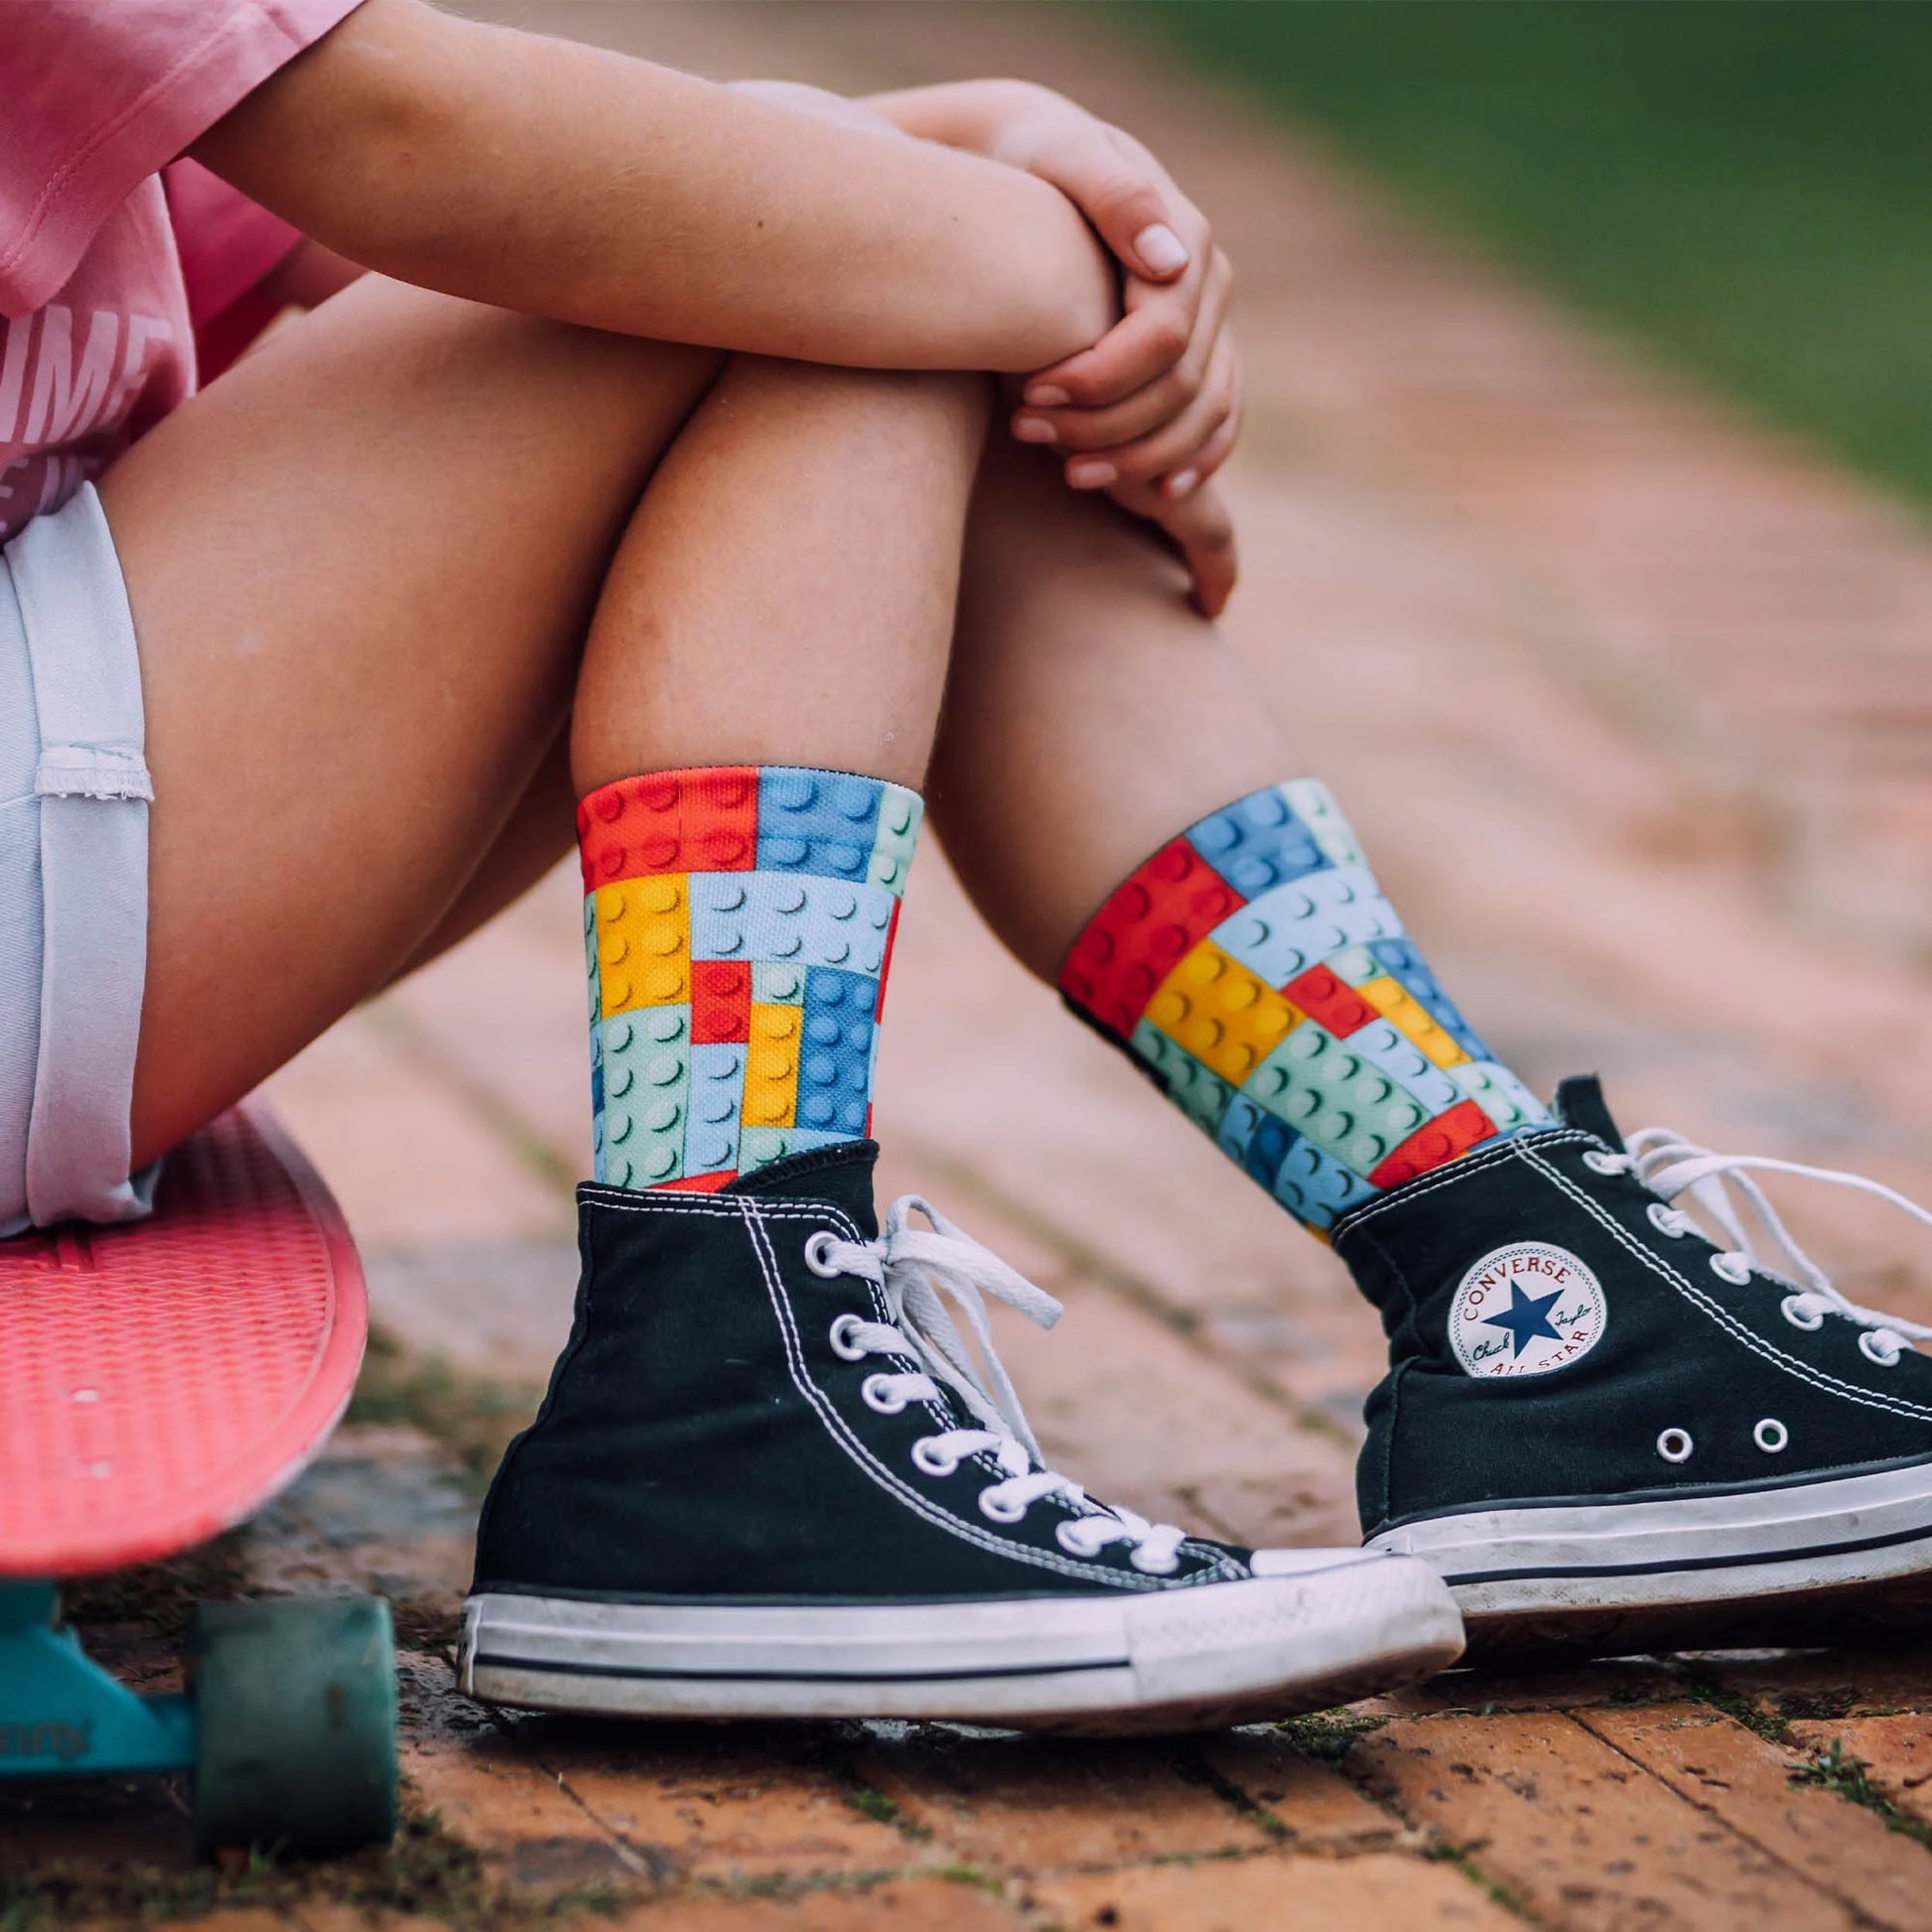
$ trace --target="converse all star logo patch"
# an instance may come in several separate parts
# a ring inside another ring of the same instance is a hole
[[[1465,1272],[1452,1300],[1449,1322],[1450,1344],[1463,1370],[1473,1376],[1542,1375],[1571,1365],[1595,1345],[1606,1328],[1606,1296],[1595,1274],[1574,1252],[1546,1243],[1524,1242],[1490,1251]]]

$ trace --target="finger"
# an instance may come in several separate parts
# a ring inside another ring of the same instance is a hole
[[[1118,480],[1134,483],[1150,482],[1187,468],[1226,422],[1233,411],[1235,356],[1231,338],[1224,337],[1217,343],[1206,380],[1195,398],[1175,417],[1155,432],[1128,445],[1071,458],[1067,467],[1067,481],[1076,487],[1104,486]],[[1111,474],[1095,477],[1104,466]]]
[[[1217,617],[1225,607],[1238,576],[1238,559],[1232,523],[1217,488],[1206,484],[1181,503],[1170,502],[1149,484],[1124,484],[1107,493],[1125,509],[1154,523],[1180,557],[1189,575],[1189,601],[1207,618]]]
[[[1103,123],[1107,137],[1113,145],[1133,163],[1144,170],[1173,197],[1184,200],[1167,168],[1150,149],[1127,129],[1115,123]]]
[[[1159,486],[1163,494],[1173,499],[1183,497],[1213,477],[1225,463],[1235,447],[1243,423],[1244,377],[1237,352],[1233,377],[1232,406],[1226,419],[1200,452],[1181,469],[1162,479]]]
[[[1184,409],[1197,389],[1199,379],[1176,367],[1115,405],[1093,409],[1040,410],[1025,404],[1013,414],[1012,431],[1019,440],[1073,452],[1110,449],[1131,443],[1161,427]]]
[[[1128,314],[1093,346],[1030,378],[1023,393],[1028,402],[1037,408],[1096,407],[1117,403],[1173,368],[1185,353],[1192,337],[1200,293],[1200,278],[1192,270],[1171,290],[1150,290],[1146,284],[1130,286]]]
[[[1179,414],[1200,391],[1212,352],[1225,327],[1231,303],[1231,275],[1226,272],[1224,259],[1217,256],[1218,269],[1210,267],[1206,290],[1188,348],[1173,367],[1120,402],[1097,408],[1038,409],[1028,403],[1015,412],[1011,426],[1018,440],[1074,452],[1118,448],[1153,432]]]
[[[1029,170],[1058,187],[1078,207],[1129,271],[1155,283],[1171,282],[1188,268],[1193,253],[1180,230],[1180,214],[1164,174],[1115,143],[1103,123],[1083,120],[1079,126],[1042,147],[1032,159]]]
[[[1238,579],[1238,553],[1232,520],[1216,487],[1210,484],[1198,489],[1180,503],[1168,506],[1162,521],[1165,529],[1181,554],[1192,579],[1191,601],[1205,618],[1216,618],[1224,611]]]
[[[1171,500],[1179,500],[1197,489],[1218,472],[1232,452],[1238,437],[1239,426],[1238,409],[1186,467],[1161,480],[1159,486],[1163,495]]]

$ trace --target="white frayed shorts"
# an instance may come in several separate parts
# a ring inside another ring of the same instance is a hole
[[[131,1092],[146,964],[150,778],[145,761],[142,681],[130,610],[112,538],[94,488],[85,485],[62,509],[34,519],[0,551],[0,1236],[66,1220],[122,1221],[149,1211],[155,1171],[129,1177]]]

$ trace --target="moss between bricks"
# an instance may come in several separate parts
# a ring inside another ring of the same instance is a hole
[[[1747,1696],[1726,1688],[1715,1679],[1695,1669],[1686,1671],[1684,1686],[1686,1694],[1695,1701],[1721,1712],[1759,1736],[1780,1745],[1786,1741],[1787,1721],[1783,1716],[1767,1711]]]
[[[1388,1720],[1323,1713],[1283,1721],[1274,1727],[1292,1740],[1307,1754],[1341,1769],[1358,1739],[1379,1729]],[[1529,1917],[1526,1908],[1509,1887],[1485,1872],[1478,1862],[1480,1844],[1458,1844],[1434,1836],[1422,1847],[1422,1856],[1431,1861],[1449,1864],[1499,1906],[1517,1917]]]
[[[1815,1785],[1877,1815],[1889,1830],[1932,1850],[1932,1825],[1904,1813],[1872,1787],[1864,1761],[1845,1751],[1843,1737],[1834,1738],[1828,1751],[1815,1755],[1807,1764],[1789,1774],[1792,1785]]]
[[[772,1872],[735,1881],[587,1883],[538,1897],[506,1888],[491,1874],[490,1862],[447,1833],[433,1812],[409,1815],[392,1847],[327,1862],[285,1864],[261,1857],[205,1869],[178,1872],[138,1866],[106,1871],[51,1864],[31,1876],[0,1876],[0,1932],[53,1932],[78,1922],[128,1926],[185,1918],[228,1908],[256,1908],[299,1915],[303,1906],[343,1904],[369,1917],[410,1914],[466,1932],[537,1932],[591,1915],[614,1918],[636,1908],[710,1896],[785,1899],[830,1892],[862,1892],[914,1877],[934,1877],[1004,1897],[1002,1878],[961,1863],[933,1870],[915,1866],[793,1875]]]
[[[1845,1717],[1858,1695],[1849,1688],[1838,1697],[1817,1695],[1789,1700],[1789,1710],[1768,1711],[1746,1695],[1727,1688],[1704,1672],[1689,1667],[1684,1673],[1684,1690],[1693,1700],[1719,1712],[1772,1744],[1789,1746],[1789,1724],[1796,1718]],[[1880,1817],[1889,1830],[1932,1849],[1932,1825],[1902,1812],[1871,1786],[1864,1761],[1845,1752],[1842,1736],[1790,1774],[1792,1784],[1818,1786]]]
[[[1306,1755],[1333,1766],[1339,1766],[1359,1738],[1381,1728],[1386,1719],[1317,1713],[1280,1721],[1274,1728]]]
[[[1422,1856],[1430,1861],[1449,1864],[1466,1879],[1481,1889],[1500,1907],[1520,1917],[1528,1917],[1527,1909],[1510,1888],[1486,1874],[1477,1862],[1476,1854],[1481,1850],[1480,1844],[1464,1846],[1438,1840],[1424,1849]]]
[[[185,1871],[138,1865],[114,1867],[54,1862],[29,1874],[0,1875],[0,1932],[35,1932],[89,1920],[126,1925],[245,1905],[277,1909],[321,1901],[346,1904],[364,1911],[420,1914],[462,1927],[512,1928],[554,1915],[555,1899],[533,1909],[493,1896],[479,1856],[445,1832],[432,1814],[407,1817],[392,1846],[324,1863],[284,1864],[262,1856]]]

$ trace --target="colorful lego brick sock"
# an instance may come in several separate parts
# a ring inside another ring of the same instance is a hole
[[[1145,863],[1117,890],[1075,942],[1059,978],[1062,995],[1075,1011],[1128,1051],[1192,1119],[1307,1226],[1322,1231],[1344,1210],[1493,1139],[1552,1124],[1549,1113],[1474,1034],[1410,942],[1325,786],[1305,779],[1258,791],[1199,821]]]
[[[578,806],[590,990],[596,1177],[609,1184],[708,1191],[790,1153],[865,1137],[885,980],[923,804],[916,793],[891,782],[843,772],[786,766],[707,767],[647,774],[601,786]]]

